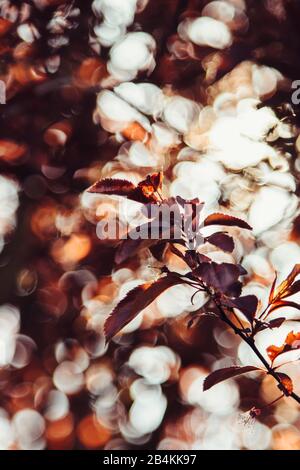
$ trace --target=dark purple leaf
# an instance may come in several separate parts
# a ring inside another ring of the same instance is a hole
[[[159,242],[149,247],[149,249],[152,255],[156,260],[161,261],[164,259],[164,255],[166,251],[167,246],[167,242],[163,241],[164,242]]]
[[[198,265],[204,262],[206,263],[210,263],[211,261],[212,260],[208,257],[200,253],[198,253],[192,250],[188,250],[185,252],[184,259],[185,261],[191,269],[196,269]]]
[[[263,331],[269,328],[271,329],[278,328],[286,321],[286,318],[285,317],[281,317],[276,319],[275,319],[268,322],[262,322],[258,320],[256,322],[255,329],[255,333],[257,333],[261,331]]]
[[[286,319],[285,317],[282,317],[269,321],[269,326],[271,329],[275,328],[279,328],[285,321]]]
[[[149,239],[148,240],[138,239],[139,240],[126,239],[121,242],[117,249],[115,256],[115,264],[121,264],[130,258],[137,255],[138,252],[143,249],[149,248],[158,241]]]
[[[235,308],[239,309],[245,316],[252,325],[253,321],[256,313],[258,304],[258,300],[256,296],[252,295],[248,295],[246,296],[245,296],[234,299],[222,298],[222,303],[228,307]]]
[[[247,270],[240,264],[235,265],[238,267],[240,274],[240,276],[243,276],[248,274]]]
[[[202,263],[204,262],[209,263],[213,260],[207,256],[203,254],[199,253],[197,253],[197,254],[198,263]]]
[[[227,290],[226,295],[230,297],[235,297],[235,298],[240,296],[242,291],[242,283],[239,281],[236,282],[230,286],[229,286]]]
[[[262,370],[257,367],[251,366],[240,367],[238,366],[233,366],[231,367],[225,368],[217,370],[213,372],[204,380],[203,389],[204,391],[208,390],[215,385],[226,380],[245,373],[257,370]]]
[[[237,281],[240,275],[240,271],[238,267],[234,264],[226,263],[218,264],[214,262],[209,263],[203,263],[194,271],[194,275],[198,277],[203,281],[209,286],[220,292],[229,296],[237,297],[240,293],[241,283]]]
[[[233,238],[229,236],[222,232],[219,232],[205,238],[205,241],[210,243],[227,252],[232,252],[234,249],[234,243]]]
[[[204,221],[204,226],[216,225],[229,226],[235,226],[246,229],[251,230],[252,230],[252,228],[249,224],[242,220],[236,217],[230,216],[226,214],[219,213],[215,213],[207,217]]]
[[[109,341],[114,336],[126,325],[138,315],[143,310],[149,305],[162,293],[167,289],[177,284],[183,283],[183,281],[172,273],[168,273],[167,275],[153,282],[148,282],[137,287],[128,293],[125,298],[123,298],[115,308],[107,319],[104,328],[106,339]]]
[[[174,240],[174,226],[167,221],[163,226],[160,217],[155,219],[133,229],[127,234],[127,238],[120,243],[115,256],[115,262],[119,265],[131,257],[135,256],[140,250],[153,247],[160,240],[164,241],[164,249],[167,242],[172,241],[173,243],[181,241]]]

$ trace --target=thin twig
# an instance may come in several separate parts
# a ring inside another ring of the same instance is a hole
[[[300,397],[294,392],[290,392],[284,385],[279,374],[276,371],[268,362],[261,353],[255,344],[255,340],[253,336],[248,336],[244,331],[244,327],[240,328],[235,325],[228,317],[222,305],[218,296],[217,297],[206,284],[198,279],[196,282],[198,283],[198,287],[202,288],[207,294],[209,298],[213,301],[217,308],[220,314],[220,319],[225,323],[245,342],[246,342],[263,365],[267,373],[271,376],[276,380],[278,384],[278,388],[282,391],[284,395],[293,398],[300,405]],[[195,264],[198,264],[197,254],[196,250],[189,250],[194,256]],[[270,306],[269,302],[268,305],[264,311],[262,315],[266,313]]]
[[[300,398],[297,394],[293,392],[289,392],[283,384],[281,379],[277,372],[270,366],[268,362],[260,352],[255,344],[254,338],[248,336],[243,333],[227,316],[223,308],[215,297],[207,290],[219,311],[222,321],[228,325],[242,340],[246,342],[264,366],[268,374],[270,375],[277,381],[279,389],[287,396],[289,396],[295,400],[300,405]]]

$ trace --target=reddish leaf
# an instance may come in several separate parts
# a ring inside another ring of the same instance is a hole
[[[227,295],[231,297],[238,297],[240,293],[241,283],[237,281],[240,275],[240,271],[238,267],[234,264],[226,263],[218,264],[214,262],[209,263],[203,263],[194,271],[194,275],[198,276],[202,280],[209,286],[215,290]]]
[[[145,180],[141,181],[137,186],[130,182],[125,180],[115,179],[108,179],[100,180],[90,187],[87,191],[93,193],[98,193],[102,194],[123,196],[135,201],[143,203],[152,202],[156,202],[160,199],[157,193],[161,189],[162,179],[162,173],[157,173],[148,176]]]
[[[269,313],[270,313],[280,308],[285,307],[292,307],[296,309],[300,310],[300,304],[297,303],[292,301],[279,300],[279,301],[270,306]]]
[[[288,396],[293,393],[293,383],[291,378],[287,375],[283,373],[277,373],[281,381],[282,386],[278,385],[278,388],[281,390]]]
[[[151,175],[147,176],[147,178],[139,183],[136,191],[137,195],[139,193],[144,196],[145,200],[152,200],[156,201],[160,198],[156,195],[161,191],[163,176],[162,172],[161,172]]]
[[[295,294],[299,292],[300,290],[300,280],[299,280],[295,282],[294,282],[290,288],[289,290],[289,294],[290,296]]]
[[[160,191],[162,187],[163,175],[162,171],[148,176],[147,177],[145,180],[139,183],[139,187],[151,187],[152,189],[153,190],[158,191],[156,190]]]
[[[294,363],[299,361],[300,359],[300,349],[292,349],[279,355],[275,359],[272,364],[273,369],[277,369],[285,365]]]
[[[124,196],[129,196],[135,188],[134,184],[128,181],[119,179],[104,179],[97,182],[89,188],[87,190],[88,192],[93,193]]]
[[[267,348],[267,352],[268,356],[271,360],[273,362],[279,354],[280,355],[283,351],[284,353],[284,345],[279,347],[275,346],[276,345],[272,345]]]
[[[170,273],[156,281],[146,283],[137,287],[128,293],[125,298],[122,299],[112,312],[106,321],[104,328],[106,339],[109,340],[114,336],[126,325],[138,315],[143,310],[149,305],[162,293],[167,289],[177,284],[183,283],[183,281],[172,273]]]
[[[226,306],[239,309],[246,317],[251,324],[252,324],[253,321],[256,313],[258,304],[258,300],[256,296],[252,295],[249,295],[245,296],[234,299],[223,298],[222,301]]]
[[[272,288],[271,291],[270,298],[270,302],[272,303],[290,296],[296,293],[300,290],[300,282],[298,281],[294,284],[293,284],[295,279],[300,273],[300,264],[296,264],[291,272],[285,280],[276,288]]]
[[[231,226],[235,226],[246,229],[251,230],[252,230],[252,227],[247,223],[239,218],[227,215],[228,214],[215,213],[207,217],[204,221],[204,226],[216,225]]]
[[[237,366],[234,366],[230,367],[217,370],[213,372],[204,380],[203,389],[204,391],[208,390],[215,385],[226,380],[245,373],[257,370],[262,370],[257,367],[253,366],[247,366],[243,367]]]
[[[300,274],[300,264],[296,264],[289,275],[288,276],[286,280],[282,283],[283,285],[285,281],[289,286],[294,282],[294,281],[296,277]]]
[[[218,232],[214,234],[206,238],[205,237],[205,241],[210,243],[227,252],[232,252],[234,249],[234,243],[233,238],[229,236],[222,232]]]
[[[276,285],[277,279],[277,274],[276,272],[275,278],[272,284],[269,296],[269,304],[271,304],[274,297],[274,293]]]
[[[296,333],[296,335],[292,330],[287,336],[283,345],[279,346],[272,345],[267,348],[267,351],[268,355],[272,362],[276,359],[276,357],[283,353],[293,350],[300,349],[300,333]]]

